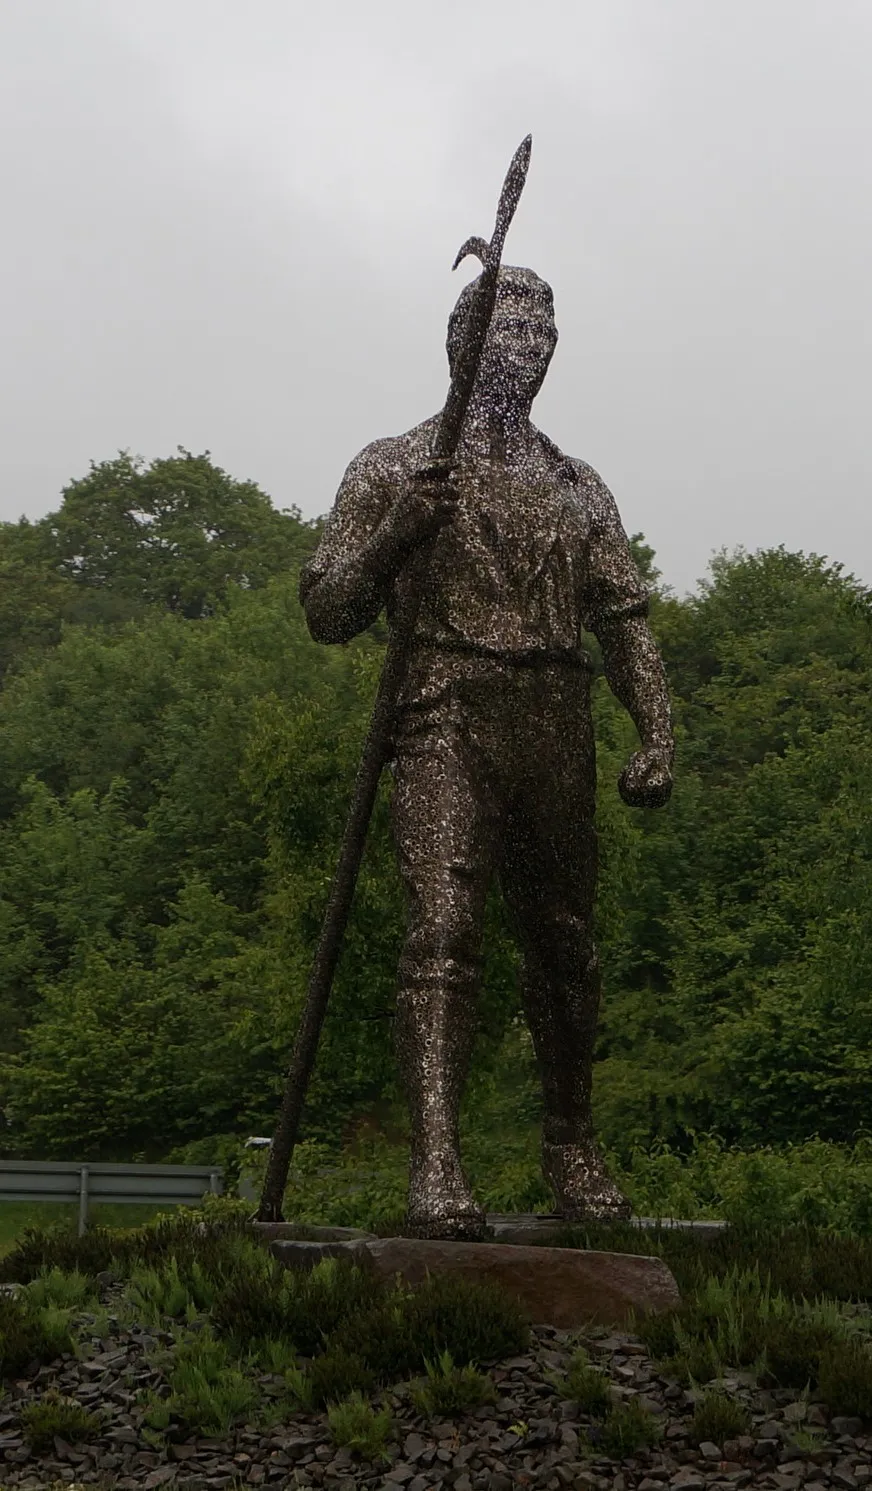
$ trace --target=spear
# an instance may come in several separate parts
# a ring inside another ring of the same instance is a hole
[[[306,1095],[316,1055],[379,782],[391,743],[397,704],[412,653],[415,629],[436,538],[422,545],[412,564],[412,578],[394,621],[332,885],[270,1151],[262,1193],[255,1221],[282,1222],[282,1201]],[[467,319],[465,332],[432,450],[434,460],[451,460],[456,453],[496,299],[497,279],[504,241],[525,183],[533,139],[528,134],[515,153],[502,186],[491,243],[477,237],[466,240],[454,262],[453,269],[471,252],[484,263]]]

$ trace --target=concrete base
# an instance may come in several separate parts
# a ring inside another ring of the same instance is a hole
[[[488,1241],[520,1245],[543,1242],[555,1237],[572,1225],[556,1214],[488,1214],[487,1222],[490,1235]],[[375,1240],[377,1235],[360,1229],[284,1222],[280,1223],[256,1223],[257,1230],[271,1240],[327,1243]],[[641,1230],[674,1229],[689,1231],[702,1238],[712,1238],[721,1234],[729,1224],[719,1220],[686,1221],[675,1219],[633,1218],[630,1225]]]
[[[556,1214],[490,1214],[487,1219],[495,1241],[522,1244],[538,1240],[545,1241],[572,1226],[581,1227],[582,1223],[573,1224]],[[709,1238],[719,1235],[727,1226],[726,1222],[716,1220],[694,1221],[633,1217],[628,1224],[641,1230],[678,1229],[692,1232],[697,1236]]]

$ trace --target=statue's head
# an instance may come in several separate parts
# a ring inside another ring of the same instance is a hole
[[[498,392],[504,393],[510,402],[530,403],[542,385],[556,345],[558,335],[554,317],[553,293],[549,285],[529,269],[505,265],[499,269],[496,301],[482,358],[480,377]],[[452,372],[461,346],[467,318],[477,281],[472,281],[461,293],[448,322],[447,351]]]

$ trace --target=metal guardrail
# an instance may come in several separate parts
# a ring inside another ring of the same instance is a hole
[[[217,1167],[174,1165],[18,1161],[0,1160],[0,1201],[22,1201],[79,1203],[78,1234],[82,1236],[87,1229],[89,1202],[149,1205],[197,1204],[205,1193],[221,1194],[223,1187],[222,1171]]]

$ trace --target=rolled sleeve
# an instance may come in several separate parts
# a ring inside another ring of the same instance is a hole
[[[646,617],[649,609],[649,592],[639,573],[612,494],[598,475],[590,468],[585,468],[583,475],[589,501],[590,521],[584,591],[581,600],[582,625],[596,636],[604,629],[630,617]]]
[[[335,604],[340,610],[355,609],[356,590],[370,588],[362,579],[359,587],[355,582],[371,538],[387,513],[393,494],[382,448],[384,442],[375,442],[357,455],[346,470],[316,549],[301,571],[299,583],[299,600],[304,607],[316,587],[324,591],[323,604]],[[360,594],[365,609],[369,609],[369,598]]]

